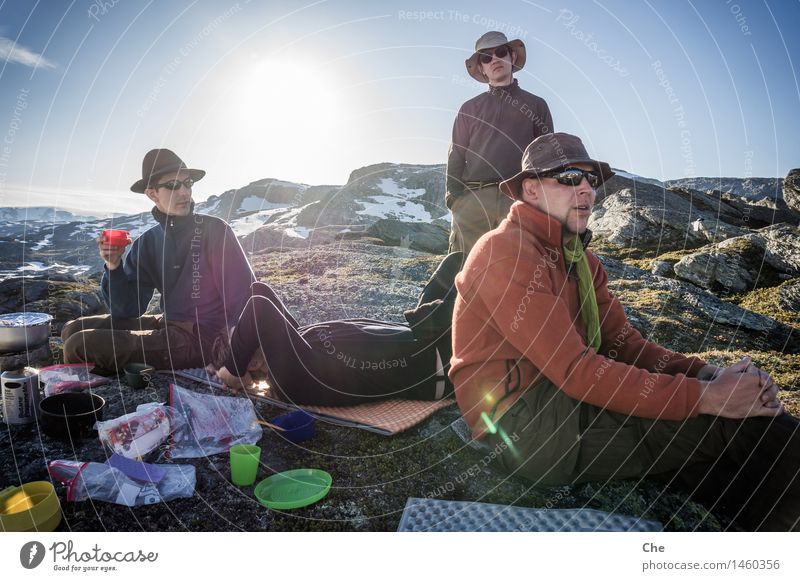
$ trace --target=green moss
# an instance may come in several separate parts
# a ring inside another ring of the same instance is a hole
[[[782,388],[782,394],[795,393],[800,393],[800,354],[795,354],[772,350],[754,350],[713,350],[698,352],[692,354],[713,364],[724,367],[731,365],[745,356],[750,356],[755,365],[769,373],[777,384]]]
[[[787,285],[792,281],[787,281],[775,287],[757,289],[746,294],[731,297],[731,301],[748,310],[771,317],[783,323],[796,329],[800,330],[800,313],[781,308],[779,301],[780,294],[782,286]]]
[[[695,253],[702,245],[695,246],[673,251],[659,253],[659,249],[646,248],[622,247],[617,246],[603,239],[593,239],[590,247],[595,253],[600,254],[614,258],[632,266],[646,270],[650,270],[654,260],[662,260],[674,263],[686,256]]]

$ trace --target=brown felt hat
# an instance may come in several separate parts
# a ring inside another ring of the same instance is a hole
[[[520,197],[522,181],[527,178],[545,177],[544,175],[564,168],[572,164],[581,163],[591,164],[604,182],[615,175],[608,163],[595,160],[589,156],[580,138],[566,133],[552,133],[539,136],[527,146],[523,154],[521,164],[522,170],[513,177],[500,183],[500,190],[511,198],[516,199]]]
[[[146,154],[142,163],[142,178],[133,184],[130,189],[134,192],[139,193],[144,193],[146,188],[159,176],[183,170],[187,171],[195,182],[203,178],[206,172],[198,169],[189,169],[186,165],[175,153],[168,149],[153,149]]]
[[[503,45],[507,45],[512,49],[516,56],[515,62],[512,67],[512,72],[515,72],[523,68],[526,61],[526,49],[524,43],[520,39],[516,39],[509,41],[504,33],[497,31],[490,31],[481,36],[476,42],[475,47],[475,52],[465,62],[468,73],[477,81],[483,83],[488,83],[488,80],[481,70],[479,62],[479,53],[484,50],[495,48]]]

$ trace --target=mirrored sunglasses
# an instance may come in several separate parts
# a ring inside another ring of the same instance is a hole
[[[585,176],[591,188],[595,188],[603,183],[602,177],[593,171],[586,171],[579,168],[569,167],[557,172],[544,175],[554,179],[561,185],[567,185],[575,187],[579,185]]]

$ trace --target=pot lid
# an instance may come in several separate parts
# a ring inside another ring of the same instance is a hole
[[[0,315],[0,328],[5,327],[9,327],[13,328],[18,327],[24,327],[45,324],[50,322],[53,318],[52,316],[46,313],[36,312],[22,312],[20,313],[12,313]]]

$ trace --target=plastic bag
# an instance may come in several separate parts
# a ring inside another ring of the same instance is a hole
[[[69,391],[81,391],[111,382],[109,378],[90,373],[90,369],[94,367],[94,363],[81,363],[77,364],[60,364],[39,369],[39,381],[44,384],[45,397]]]
[[[89,499],[109,502],[131,507],[166,502],[176,498],[184,498],[193,496],[196,483],[195,467],[191,465],[160,465],[166,471],[160,481],[156,484],[152,482],[134,480],[115,468],[108,465],[94,462],[84,462],[65,460],[53,460],[48,467],[48,472],[52,477],[67,486],[66,501],[74,502]]]
[[[227,397],[196,393],[171,383],[169,401],[171,407],[186,420],[173,434],[172,445],[166,455],[171,458],[196,458],[227,452],[231,446],[238,444],[254,444],[261,439],[263,431],[258,422],[253,404],[249,399],[238,397]]]
[[[100,440],[110,451],[131,459],[143,457],[155,449],[168,438],[171,433],[184,424],[184,419],[182,415],[176,414],[175,410],[163,404],[153,403],[139,405],[136,411],[111,420],[99,422],[95,424]]]

